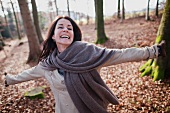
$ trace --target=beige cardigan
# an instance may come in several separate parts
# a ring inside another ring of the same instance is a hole
[[[12,76],[8,75],[6,76],[7,84],[11,85],[26,81],[36,79],[42,77],[44,77],[49,83],[55,99],[55,113],[79,113],[72,101],[69,95],[64,82],[64,77],[59,74],[57,69],[53,71],[49,71],[45,70],[42,69],[41,65],[38,64],[38,65],[27,70],[25,70],[21,73],[16,76]],[[99,71],[101,67],[103,67],[113,65],[121,63],[128,62],[137,61],[146,60],[149,58],[153,59],[154,58],[158,56],[158,51],[156,45],[155,45],[151,47],[141,48],[134,48],[120,49],[116,49],[116,51],[114,55],[106,62],[98,68]]]

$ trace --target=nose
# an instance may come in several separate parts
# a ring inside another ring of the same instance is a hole
[[[65,26],[63,29],[63,32],[68,32],[68,30]]]

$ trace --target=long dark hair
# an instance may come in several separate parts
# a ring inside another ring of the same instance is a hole
[[[79,27],[74,20],[73,21],[70,17],[66,16],[57,16],[56,20],[55,18],[54,20],[51,24],[49,28],[47,33],[47,37],[45,41],[43,43],[43,49],[40,55],[39,60],[40,61],[48,57],[49,54],[57,47],[55,42],[53,41],[52,37],[54,34],[55,27],[57,23],[60,19],[65,19],[69,20],[73,27],[74,37],[73,43],[76,41],[81,41],[82,37],[82,35],[81,31]]]

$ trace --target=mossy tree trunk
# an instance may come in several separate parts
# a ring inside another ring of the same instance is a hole
[[[156,44],[160,43],[163,40],[165,40],[166,44],[166,52],[167,56],[165,57],[159,57],[155,59],[151,60],[151,59],[146,63],[142,66],[141,66],[139,70],[142,72],[141,76],[150,75],[153,79],[153,81],[162,80],[166,78],[168,78],[170,71],[170,0],[166,0],[166,4],[165,5],[163,14],[158,31],[157,33]]]
[[[103,10],[103,0],[95,0],[95,3],[96,7],[95,5],[96,11],[96,21],[97,25],[96,23],[97,27],[96,25],[97,29],[97,39],[96,43],[99,44],[101,44],[108,40],[108,38],[106,36],[104,26]]]

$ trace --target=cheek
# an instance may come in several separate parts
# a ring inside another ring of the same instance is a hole
[[[74,33],[72,31],[72,37],[74,40]]]
[[[55,32],[53,36],[54,39],[58,39],[59,37],[59,32]]]

